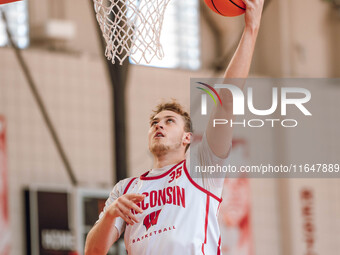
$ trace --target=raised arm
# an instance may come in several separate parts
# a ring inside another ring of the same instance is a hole
[[[241,0],[246,4],[245,21],[245,27],[241,39],[232,59],[229,64],[225,72],[224,78],[226,79],[235,78],[247,78],[248,76],[253,54],[257,36],[259,30],[264,0]],[[213,128],[213,119],[226,119],[228,120],[233,119],[233,101],[231,93],[228,89],[220,89],[219,93],[223,104],[223,106],[215,106],[210,117],[209,123],[206,131],[207,139],[209,146],[215,155],[221,158],[225,158],[227,156],[232,139],[232,127],[229,125],[217,125]],[[240,79],[235,85],[242,89],[245,82]]]

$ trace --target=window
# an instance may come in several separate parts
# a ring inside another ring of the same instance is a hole
[[[199,0],[171,0],[169,3],[165,12],[162,30],[161,33],[161,42],[164,53],[164,58],[160,61],[156,56],[149,65],[145,62],[141,62],[141,64],[149,66],[168,68],[176,68],[196,70],[200,68],[200,44],[199,21]]]
[[[8,4],[5,4],[0,7],[2,11],[6,13],[7,21],[14,41],[19,48],[24,48],[28,47],[29,43],[29,35],[28,12],[28,5],[26,0],[20,1]],[[9,45],[9,42],[6,31],[6,27],[0,12],[0,47],[4,46]]]

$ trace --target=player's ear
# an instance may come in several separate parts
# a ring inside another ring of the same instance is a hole
[[[185,132],[184,134],[183,143],[188,144],[192,143],[191,142],[192,134],[191,132]]]

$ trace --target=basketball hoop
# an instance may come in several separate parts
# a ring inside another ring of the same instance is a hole
[[[155,56],[159,59],[162,59],[164,55],[162,47],[160,42],[160,38],[164,15],[165,10],[167,5],[170,0],[93,0],[97,19],[106,44],[105,56],[114,63],[116,58],[121,65],[128,56],[134,62],[138,64],[143,60],[148,64]]]

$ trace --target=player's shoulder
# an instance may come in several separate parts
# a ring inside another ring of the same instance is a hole
[[[138,180],[138,177],[129,177],[122,180],[121,180],[114,186],[113,191],[114,191],[119,194],[116,195],[120,196],[125,194],[133,183],[137,180]]]
[[[137,178],[139,177],[129,177],[124,179],[123,179],[119,181],[116,185],[123,186],[129,185],[127,184]]]

